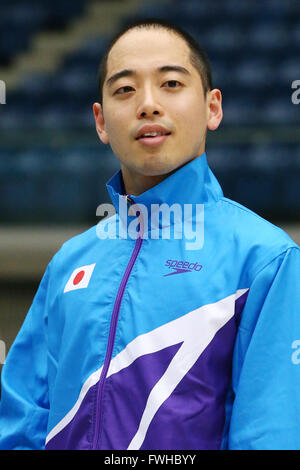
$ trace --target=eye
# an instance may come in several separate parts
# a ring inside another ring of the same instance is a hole
[[[178,81],[174,80],[170,80],[166,82],[165,83],[163,86],[166,84],[173,84],[169,87],[172,88],[177,88],[176,84],[175,86],[176,83],[180,85],[181,87],[181,83]]]
[[[120,88],[114,93],[117,94],[123,94],[129,91],[133,90],[134,89],[130,86],[125,86]],[[124,92],[120,91],[122,90],[126,90]]]

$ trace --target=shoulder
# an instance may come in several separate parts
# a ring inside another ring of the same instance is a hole
[[[53,257],[50,264],[56,268],[66,263],[70,264],[87,263],[89,259],[95,257],[96,253],[103,248],[103,244],[98,235],[99,225],[104,222],[100,222],[93,226],[65,241]],[[113,223],[114,216],[107,220],[106,223]]]
[[[225,197],[221,197],[220,202],[223,209],[223,215],[226,216],[228,221],[235,230],[238,233],[248,241],[251,240],[255,242],[267,243],[270,247],[274,246],[279,249],[287,249],[293,247],[299,247],[283,229],[259,215],[241,204]]]
[[[56,255],[66,255],[71,254],[75,252],[80,252],[81,250],[85,250],[96,242],[96,225],[89,228],[83,232],[76,235],[69,239],[64,242],[59,250]]]
[[[243,257],[251,261],[254,269],[260,269],[271,261],[291,248],[295,248],[299,250],[297,243],[281,228],[272,223],[243,205],[226,197],[222,197],[219,201],[218,214],[226,237],[231,240],[234,245],[236,250],[243,254]]]
[[[71,255],[75,253],[79,255],[81,252],[85,252],[91,249],[99,249],[99,242],[101,242],[98,235],[99,227],[101,225],[115,224],[116,214],[108,219],[104,219],[97,224],[91,227],[79,234],[71,238],[64,242],[59,250],[56,255],[62,256],[60,255],[66,256]]]

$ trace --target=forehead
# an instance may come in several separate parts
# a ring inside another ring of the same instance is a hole
[[[156,68],[160,65],[164,65],[170,63],[174,63],[185,66],[192,72],[193,67],[190,62],[190,50],[184,39],[173,32],[161,28],[157,29],[152,28],[150,29],[134,29],[127,32],[116,42],[110,51],[107,62],[107,74],[118,72],[120,68],[124,69],[137,68],[146,69]]]

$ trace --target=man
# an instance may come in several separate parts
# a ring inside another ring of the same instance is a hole
[[[104,144],[109,144],[120,161],[121,170],[108,181],[107,187],[117,213],[86,232],[66,242],[50,262],[22,328],[9,352],[2,376],[2,399],[0,411],[0,447],[6,449],[41,449],[49,449],[300,449],[300,367],[295,359],[300,332],[299,290],[300,260],[299,248],[286,233],[241,205],[224,197],[221,188],[208,166],[205,151],[206,131],[217,129],[222,119],[221,91],[212,88],[209,65],[204,53],[186,33],[160,20],[141,20],[120,33],[111,44],[100,68],[100,102],[93,105],[97,133]],[[167,222],[151,217],[164,205],[176,214]],[[194,247],[191,234],[201,235]],[[170,237],[163,237],[165,228],[170,229]]]

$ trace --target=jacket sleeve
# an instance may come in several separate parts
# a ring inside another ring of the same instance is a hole
[[[15,340],[8,353],[2,372],[1,379],[2,383],[0,409],[0,449],[11,450],[43,449],[45,440],[48,417],[47,352],[47,339],[46,335],[47,317],[47,290],[49,274],[49,266],[48,266],[23,324]]]
[[[252,449],[277,450],[300,449],[300,249],[296,246],[282,253],[258,273],[250,288],[241,321],[234,352],[233,363],[233,389],[235,396],[233,404],[229,432],[228,449]]]

